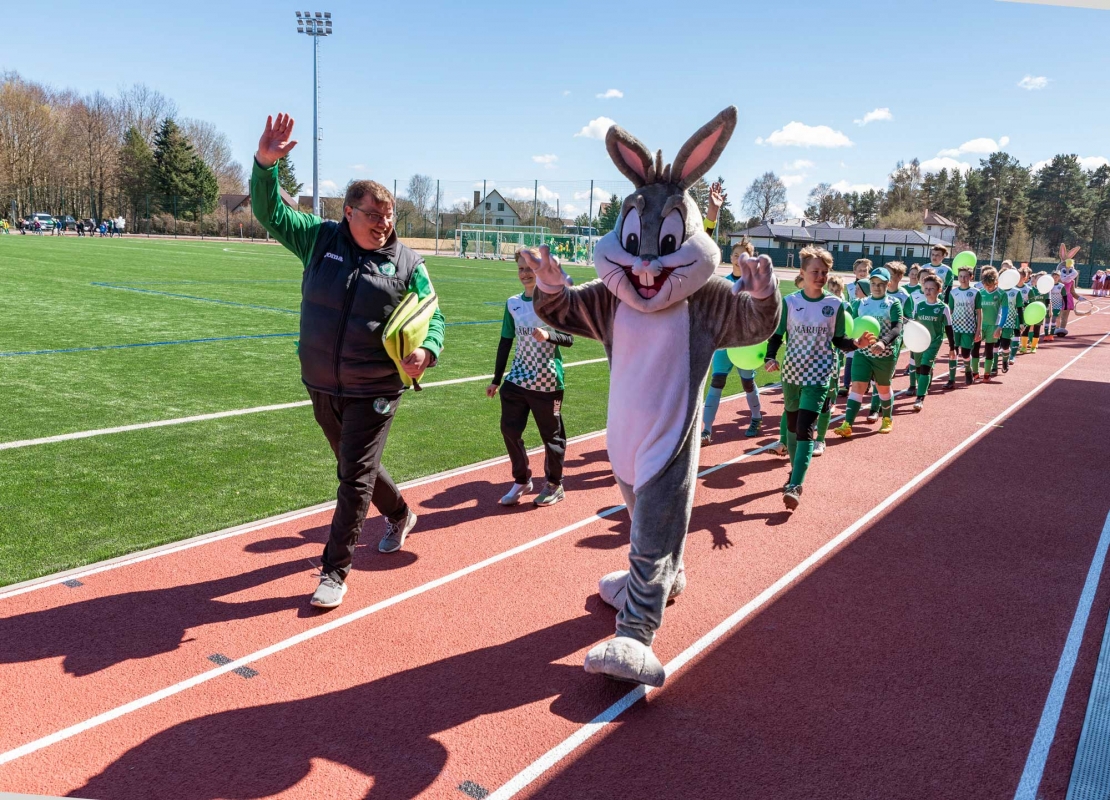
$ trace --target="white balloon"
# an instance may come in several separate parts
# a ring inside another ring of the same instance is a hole
[[[903,329],[903,341],[909,351],[915,353],[920,353],[926,351],[929,347],[932,341],[931,335],[927,328],[921,323],[915,320],[910,320],[905,325]]]
[[[1020,278],[1018,271],[1014,269],[1008,269],[999,275],[998,284],[1000,289],[1007,291],[1016,287]]]
[[[1048,294],[1051,290],[1054,284],[1053,278],[1049,275],[1044,275],[1036,280],[1035,287],[1040,294]]]

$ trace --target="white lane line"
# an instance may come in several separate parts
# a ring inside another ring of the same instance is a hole
[[[269,405],[197,415],[165,420],[160,420],[107,428],[76,432],[40,438],[13,441],[0,443],[0,450],[14,449],[147,429],[191,423],[310,406],[311,400],[306,400],[288,403]],[[429,388],[488,380],[492,379],[492,374],[423,383],[421,388]],[[574,367],[605,362],[603,357],[564,364],[564,368]]]
[[[0,593],[1,600],[60,584],[71,579],[78,579],[197,547],[328,511],[334,508],[336,502],[332,501],[292,512],[288,512],[250,524],[235,526],[224,530],[193,537],[176,545],[165,545],[132,555],[99,563],[84,569],[79,568],[36,579]],[[489,467],[509,462],[508,456],[500,456],[473,464],[400,483],[398,488],[405,490],[450,479]],[[568,439],[568,446],[604,436],[607,428]],[[706,475],[746,457],[769,449],[769,445],[705,470],[701,475]],[[721,398],[721,404],[735,401],[744,396],[743,392]],[[539,446],[526,451],[531,455],[542,452],[543,447]],[[778,388],[778,383],[759,387],[763,389]]]
[[[1108,516],[1103,527],[1072,622],[1042,713],[1015,795],[1015,800],[1036,800],[1044,770],[1055,735],[1066,694],[1077,659],[1110,544],[1110,516]]]
[[[233,661],[180,682],[8,751],[0,755],[0,766],[25,756],[204,683],[231,671],[320,636],[397,604],[454,581],[541,545],[626,509],[623,504],[611,507],[553,532],[529,541],[469,566],[378,602],[372,605],[303,632]],[[729,460],[726,464],[733,464],[766,451],[773,445],[766,445]],[[708,474],[725,465],[721,464],[701,471],[698,477]]]
[[[1108,332],[998,415],[988,426],[980,427],[959,444],[881,502],[862,517],[785,574],[778,580],[699,639],[665,666],[666,674],[672,676],[753,613],[766,604],[803,574],[856,534],[860,529],[878,516],[916,487],[1001,421],[1027,402],[1083,356],[1109,337]],[[490,795],[487,800],[506,800],[513,797],[569,755],[574,750],[615,720],[618,716],[652,691],[651,687],[641,685],[627,694],[565,740],[547,752]],[[1056,733],[1053,723],[1051,735]]]

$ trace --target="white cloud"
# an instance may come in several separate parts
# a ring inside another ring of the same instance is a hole
[[[793,175],[785,175],[781,176],[781,180],[785,187],[789,188],[798,184],[805,180],[806,175],[802,174],[797,174]]]
[[[798,171],[803,171],[807,169],[811,169],[816,166],[814,162],[804,159],[797,159],[784,165],[787,170]]]
[[[536,155],[532,156],[533,162],[543,165],[546,169],[555,169],[555,164],[558,160],[558,156],[554,154],[545,154],[543,155]]]
[[[874,121],[892,121],[893,117],[889,108],[884,107],[882,108],[877,108],[865,114],[862,119],[854,120],[855,124],[862,126]]]
[[[946,169],[950,172],[955,171],[965,174],[971,169],[970,163],[957,161],[955,158],[943,156],[921,162],[920,166],[922,173],[933,173],[938,172],[942,169]]]
[[[338,185],[335,181],[327,180],[319,180],[319,189],[322,197],[332,197],[339,196],[339,189]]]
[[[587,211],[587,208],[582,208],[575,204],[571,203],[563,203],[560,207],[559,212],[564,219],[572,219],[578,215]]]
[[[614,120],[604,116],[601,116],[592,120],[578,132],[574,136],[600,140],[604,140],[606,133],[610,127],[616,124]]]
[[[1046,88],[1049,81],[1048,77],[1040,76],[1036,77],[1027,75],[1018,82],[1017,86],[1026,90],[1038,90]]]
[[[502,190],[503,195],[512,199],[523,201],[531,201],[535,197],[544,202],[554,203],[559,198],[559,194],[550,190],[545,185],[541,185],[537,188],[533,187],[516,187]]]
[[[569,90],[563,90],[562,95],[565,96],[569,96],[571,95],[571,91]]]
[[[599,187],[595,187],[593,191],[594,205],[595,211],[599,203],[610,201],[610,193]],[[573,200],[582,201],[588,205],[591,193],[587,190],[573,193]]]
[[[804,217],[804,209],[800,206],[792,201],[788,200],[786,206],[786,214],[788,218],[800,218]]]
[[[883,189],[884,187],[864,183],[854,184],[849,184],[847,180],[841,180],[829,187],[833,190],[843,193],[853,192],[862,193],[872,190],[878,191]]]
[[[772,146],[824,147],[829,148],[854,146],[849,138],[843,133],[824,125],[810,126],[800,122],[792,121],[782,128],[771,133],[766,139],[760,137],[755,140],[756,145],[768,144]]]
[[[485,188],[487,192],[492,190],[497,187],[497,182],[493,180],[484,181],[476,181],[472,184],[472,188],[481,190],[481,189]]]
[[[979,154],[988,155],[1006,147],[1010,141],[1009,136],[1002,136],[997,142],[993,139],[985,137],[977,138],[966,142],[956,148],[943,149],[937,153],[939,158],[956,158],[965,154]]]
[[[623,92],[617,89],[608,89],[606,92],[597,94],[596,97],[599,99],[606,99],[623,98]]]

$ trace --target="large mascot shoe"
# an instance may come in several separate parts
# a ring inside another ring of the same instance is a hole
[[[606,603],[619,611],[624,607],[626,596],[626,586],[629,573],[627,569],[606,574],[599,581],[598,588],[601,599]],[[667,600],[673,600],[685,590],[687,583],[684,567],[677,575]]]
[[[658,687],[663,685],[665,678],[664,667],[649,647],[632,638],[619,636],[597,645],[589,651],[585,659],[584,668],[587,673],[604,675],[612,679]]]

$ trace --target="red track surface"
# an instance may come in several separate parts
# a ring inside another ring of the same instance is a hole
[[[860,530],[852,539],[525,791],[535,797],[931,797],[1013,797],[1110,503],[1106,449],[1110,420],[1110,339]],[[581,671],[584,651],[612,634],[614,614],[596,598],[596,578],[625,564],[629,523],[621,511],[250,664],[255,677],[226,674],[0,765],[0,790],[91,798],[462,797],[465,781],[493,791],[629,691]],[[208,656],[242,657],[582,520],[619,503],[600,437],[573,446],[568,458],[567,501],[550,509],[500,509],[495,503],[508,478],[503,464],[409,490],[422,521],[401,555],[376,553],[380,522],[371,520],[343,607],[323,615],[306,605],[329,514],[321,514],[85,577],[81,587],[54,586],[0,600],[0,755],[214,668]],[[1073,337],[1043,346],[994,384],[932,395],[919,416],[900,402],[893,435],[834,440],[811,468],[801,508],[790,518],[780,504],[786,461],[760,453],[701,479],[686,556],[691,587],[669,610],[655,648],[664,664],[1108,332],[1107,312],[1072,324]],[[1063,798],[1110,600],[1110,581],[1102,581],[1039,796]],[[705,468],[753,448],[733,427],[701,455]],[[722,408],[718,428],[740,413],[733,403]],[[778,393],[767,394],[770,421],[778,421]]]

